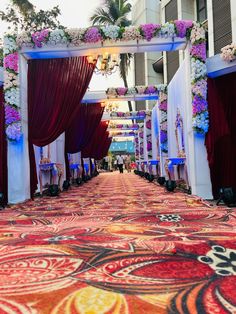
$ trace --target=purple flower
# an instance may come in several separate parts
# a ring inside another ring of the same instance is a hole
[[[190,20],[175,20],[174,22],[177,32],[177,37],[183,38],[187,36],[186,35],[187,29],[192,27],[193,26],[193,22]]]
[[[207,101],[204,99],[196,95],[195,95],[193,99],[192,106],[193,104],[193,115],[195,115],[202,112],[207,110]]]
[[[159,103],[159,109],[165,111],[167,111],[167,101],[166,101]]]
[[[161,143],[165,143],[167,140],[167,132],[163,130],[161,130],[160,133],[160,139]]]
[[[39,31],[32,34],[32,39],[36,47],[37,47],[41,48],[43,44],[44,43],[45,43],[47,39],[49,34],[49,30],[48,29],[44,29],[44,30]]]
[[[137,114],[137,116],[141,117],[145,117],[146,115],[145,111],[138,111]]]
[[[6,128],[6,133],[9,140],[14,141],[19,141],[22,135],[21,128],[21,127],[20,123],[14,123],[10,125]]]
[[[204,61],[206,60],[206,46],[205,42],[202,42],[202,43],[194,45],[192,47],[190,52],[193,57],[199,58]]]
[[[117,93],[119,96],[123,96],[127,93],[128,89],[129,88],[124,87],[120,87],[116,89]]]
[[[151,151],[152,149],[152,143],[148,141],[147,144],[147,151]]]
[[[140,138],[143,138],[143,132],[140,132],[139,135]]]
[[[157,92],[157,88],[154,86],[148,86],[145,91],[145,94],[153,94]]]
[[[94,43],[98,42],[102,40],[102,36],[98,28],[96,27],[93,27],[89,28],[86,32],[84,36],[84,41],[88,43]]]
[[[161,25],[159,24],[145,24],[140,26],[140,31],[144,38],[148,41],[149,41],[156,35],[157,31],[161,29]]]
[[[151,129],[151,120],[147,120],[146,123],[146,127],[147,129]]]
[[[125,113],[123,112],[117,112],[117,116],[120,117],[124,117],[125,115]]]
[[[7,125],[12,123],[15,122],[20,121],[20,114],[15,108],[8,105],[6,105],[5,108],[5,121]]]

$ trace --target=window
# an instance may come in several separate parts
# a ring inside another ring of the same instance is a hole
[[[197,20],[201,22],[205,21],[206,19],[207,21],[207,0],[197,0]]]

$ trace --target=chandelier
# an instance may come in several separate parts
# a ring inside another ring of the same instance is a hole
[[[96,66],[94,70],[95,73],[97,74],[101,74],[104,76],[110,75],[116,72],[119,67],[119,55],[117,54],[111,54],[105,53],[102,55],[97,56],[93,55],[86,56],[89,63],[95,63],[96,61]]]

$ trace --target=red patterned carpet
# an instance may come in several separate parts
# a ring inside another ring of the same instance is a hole
[[[226,209],[222,207],[212,207],[197,198],[180,193],[166,193],[164,189],[132,174],[109,173],[100,175],[82,186],[61,194],[58,198],[41,198],[4,210],[0,214],[0,313],[45,314],[107,314],[152,313],[156,314],[199,313],[219,314],[236,313],[236,209]]]

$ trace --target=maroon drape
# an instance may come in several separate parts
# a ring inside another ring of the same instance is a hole
[[[5,118],[4,103],[3,86],[0,86],[0,190],[4,195],[4,203],[7,204],[7,196],[8,192],[7,185],[7,144],[5,130]]]
[[[100,160],[106,156],[107,156],[112,140],[111,136],[110,138],[109,136],[109,132],[106,136],[96,157],[96,160]]]
[[[236,190],[236,130],[235,126],[236,116],[236,108],[235,104],[236,94],[236,72],[213,79],[208,79],[208,92],[209,112],[210,126],[209,131],[206,137],[206,144],[208,155],[208,159],[210,168],[211,178],[213,189],[213,194],[216,199],[219,195],[219,189],[223,187],[232,187]]]
[[[70,177],[70,171],[68,159],[68,153],[76,153],[81,151],[90,141],[95,131],[101,120],[104,111],[104,107],[102,107],[100,103],[96,103],[92,104],[85,104],[81,105],[69,127],[65,133],[65,149],[66,171],[66,178],[69,179]]]
[[[74,58],[53,59],[41,60],[30,60],[28,63],[28,104],[29,146],[31,177],[31,197],[37,187],[37,179],[35,162],[33,148],[33,144],[40,146],[45,146],[52,142],[67,129],[79,109],[81,101],[86,91],[94,69],[94,65],[88,64],[86,57],[78,57]]]
[[[103,113],[104,109],[99,102],[93,104],[81,105],[69,127],[65,133],[65,148],[67,153],[76,153],[81,151],[90,141],[95,131],[101,120]]]
[[[105,121],[101,121],[94,132],[89,144],[81,151],[83,159],[84,158],[93,158],[97,159],[96,156],[97,155],[102,144],[104,140],[106,135],[106,131],[108,127],[108,123]]]

